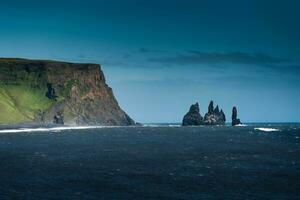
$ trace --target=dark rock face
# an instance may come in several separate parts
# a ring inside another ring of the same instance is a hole
[[[193,126],[202,125],[204,124],[203,119],[204,118],[200,115],[200,111],[199,104],[197,103],[192,105],[191,106],[189,112],[187,113],[186,114],[183,119],[182,124],[184,126]]]
[[[223,119],[224,119],[224,124],[226,121],[226,117],[222,109],[221,109],[220,113]]]
[[[47,87],[48,91],[46,93],[46,97],[48,97],[50,99],[54,99],[58,96],[55,95],[55,89],[53,88],[51,83],[47,83]]]
[[[64,119],[62,113],[59,112],[54,116],[53,121],[54,124],[58,124],[63,125],[64,123]]]
[[[208,111],[203,118],[200,113],[199,104],[197,103],[193,105],[192,104],[189,111],[184,117],[182,123],[183,126],[188,126],[207,125],[224,125],[226,121],[226,117],[222,109],[220,110],[218,104],[214,109],[214,106],[213,101],[211,101],[208,107]]]
[[[211,101],[208,107],[208,111],[205,115],[204,118],[204,124],[207,125],[224,125],[226,120],[225,114],[224,114],[223,110],[219,111],[219,106],[217,105],[215,109],[214,106],[213,101]]]
[[[210,103],[208,107],[208,113],[213,113],[214,109],[213,101],[210,101]],[[217,105],[217,107],[218,107],[218,106]]]
[[[240,120],[240,119],[237,118],[237,108],[234,106],[232,110],[232,126],[233,126],[237,125],[242,124]]]

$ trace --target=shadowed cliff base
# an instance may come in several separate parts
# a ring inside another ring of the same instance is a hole
[[[99,64],[84,64],[53,61],[31,60],[12,58],[0,58],[0,124],[15,124],[34,123],[47,124],[52,123],[70,125],[135,125],[134,121],[120,108],[111,88],[106,84],[104,75]]]

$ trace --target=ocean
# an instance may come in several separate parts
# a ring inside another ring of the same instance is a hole
[[[12,127],[0,127],[0,199],[123,199],[184,199],[188,200],[203,199],[300,199],[300,124],[279,124],[249,124],[243,127],[220,126],[202,127],[181,127],[174,124],[170,125],[154,124],[141,127],[113,127],[49,128],[39,129],[31,128],[19,130]]]

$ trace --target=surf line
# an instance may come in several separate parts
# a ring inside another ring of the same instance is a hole
[[[32,132],[51,132],[67,130],[78,130],[91,129],[106,128],[106,126],[76,126],[72,127],[62,127],[44,128],[29,128],[11,129],[6,129],[0,130],[0,133],[15,133]]]
[[[271,128],[265,128],[262,127],[258,128],[254,128],[254,130],[258,130],[266,132],[273,132],[276,131],[274,132],[281,131],[279,129]]]

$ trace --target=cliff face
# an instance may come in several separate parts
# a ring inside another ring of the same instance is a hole
[[[73,125],[133,125],[134,121],[120,108],[114,96],[111,88],[106,84],[104,75],[98,64],[79,64],[51,61],[39,61],[19,59],[0,59],[0,124],[5,124],[26,123],[30,122],[39,123],[61,123]]]

